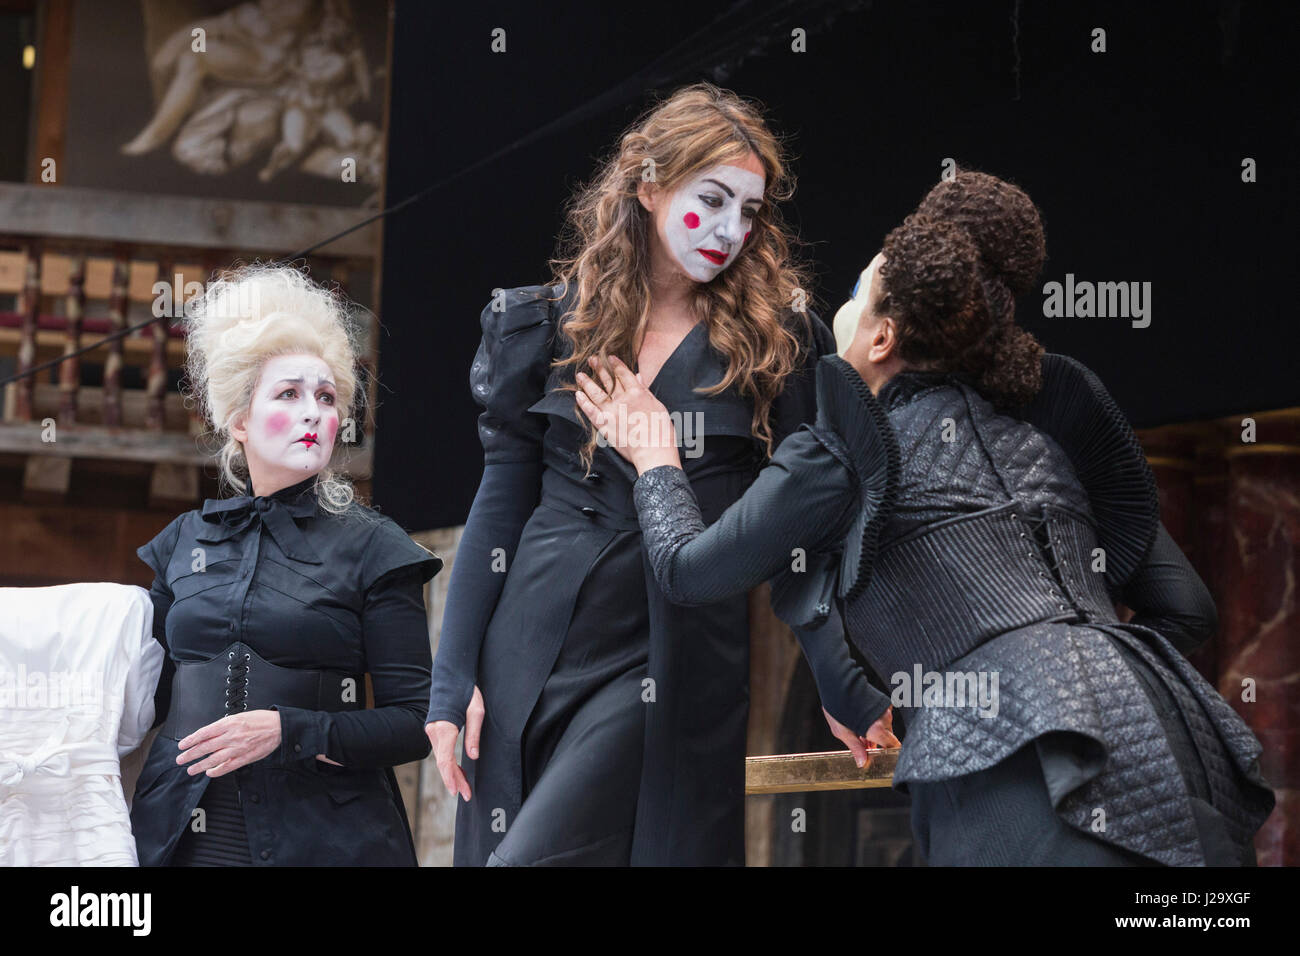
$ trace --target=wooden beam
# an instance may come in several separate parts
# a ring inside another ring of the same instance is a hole
[[[38,364],[63,353],[66,332],[56,330],[39,330],[35,332],[36,355],[32,364]],[[143,365],[148,363],[153,347],[152,340],[136,334],[117,341],[122,341],[126,363],[130,365]],[[21,346],[22,338],[21,330],[13,328],[0,328],[0,355],[16,355]],[[183,367],[187,354],[184,338],[170,337],[167,348],[168,361],[171,368]],[[106,337],[98,333],[82,334],[81,346],[101,345]],[[88,352],[86,361],[97,362],[107,360],[108,349],[101,353],[94,351]]]
[[[215,454],[203,447],[198,437],[180,433],[158,432],[79,425],[74,428],[58,428],[54,442],[42,441],[40,423],[0,423],[0,452],[62,458],[86,458],[198,465],[215,465]],[[369,477],[371,473],[371,451],[368,446],[363,448],[337,449],[332,461],[335,470],[356,478]]]
[[[184,249],[237,248],[244,257],[254,252],[284,254],[295,252],[353,225],[369,215],[368,210],[303,204],[182,197],[75,187],[0,183],[0,220],[7,235],[34,235],[65,239],[89,245],[115,242],[174,247],[178,257]],[[318,250],[314,255],[374,259],[379,245],[380,223],[374,222]]]
[[[76,392],[76,424],[134,429],[145,429],[147,396],[143,389],[130,389],[120,392],[119,412],[124,415],[116,424],[105,419],[105,388],[97,386],[80,386]],[[182,434],[186,434],[190,417],[185,398],[178,392],[167,392],[164,405],[166,426],[164,430]],[[48,417],[57,417],[60,394],[59,386],[42,382],[37,384],[33,397],[33,420],[39,420]],[[66,423],[60,418],[60,428]]]
[[[158,464],[153,468],[150,480],[149,507],[159,509],[192,507],[199,497],[199,468],[192,464],[181,464],[164,462]]]
[[[890,787],[900,751],[896,749],[882,749],[871,754],[866,767],[859,769],[849,751],[746,757],[746,795]]]
[[[71,466],[71,459],[48,456],[33,455],[25,461],[22,498],[25,502],[35,504],[51,504],[61,502],[65,499],[70,486]]]
[[[179,433],[164,433],[127,429],[111,429],[88,425],[80,425],[74,428],[58,428],[54,442],[42,442],[40,426],[34,423],[1,423],[0,428],[0,451],[49,458],[88,458],[200,465],[212,461],[214,456],[199,447],[197,437]]]

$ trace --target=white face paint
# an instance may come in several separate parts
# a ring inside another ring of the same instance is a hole
[[[881,294],[877,277],[880,264],[883,260],[883,255],[878,253],[860,275],[851,297],[838,310],[833,320],[833,329],[836,341],[838,355],[843,356],[857,333],[860,321],[872,314]]]
[[[319,357],[307,354],[274,356],[265,363],[242,428],[231,429],[235,437],[243,442],[245,454],[255,485],[255,494],[264,494],[262,487],[286,487],[322,470],[329,462],[339,426],[339,413],[333,377],[326,362]]]
[[[755,216],[763,201],[765,177],[748,169],[732,165],[719,165],[706,170],[683,184],[673,193],[661,226],[664,242],[673,257],[689,276],[699,282],[711,281],[735,260],[752,228]]]

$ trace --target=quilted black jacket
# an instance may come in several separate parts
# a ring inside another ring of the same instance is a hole
[[[634,494],[656,578],[674,599],[686,601],[774,576],[774,606],[789,623],[815,624],[840,599],[851,638],[880,677],[896,688],[929,675],[997,675],[995,706],[912,706],[906,712],[907,734],[894,779],[897,786],[956,777],[992,766],[1030,742],[1080,734],[1087,745],[1047,760],[1044,770],[1057,812],[1073,826],[1088,829],[1098,806],[1106,810],[1105,839],[1167,864],[1205,863],[1188,789],[1157,713],[1125,658],[1139,658],[1167,687],[1206,767],[1212,805],[1243,848],[1271,810],[1274,798],[1256,769],[1260,745],[1245,723],[1151,624],[1167,625],[1183,647],[1196,643],[1194,614],[1146,607],[1150,591],[1204,606],[1204,588],[1160,527],[1154,483],[1130,429],[1092,374],[1067,358],[1048,356],[1043,394],[1019,418],[999,413],[972,388],[946,376],[907,372],[893,378],[874,400],[852,366],[829,355],[818,366],[819,419],[800,439],[834,452],[812,469],[781,449],[747,495],[705,531],[680,470],[661,466],[640,476]],[[1141,611],[1135,623],[1120,624],[1113,604],[1123,598]],[[792,550],[808,552],[808,574],[788,567]]]

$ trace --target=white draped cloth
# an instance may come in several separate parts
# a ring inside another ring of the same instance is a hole
[[[41,588],[0,588],[0,865],[137,866],[136,851],[120,777],[120,758],[138,747],[154,721],[153,697],[165,654],[152,635],[153,606],[148,592],[139,587],[109,583],[83,583]]]

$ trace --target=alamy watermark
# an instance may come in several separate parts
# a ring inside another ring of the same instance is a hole
[[[699,458],[703,453],[703,431],[704,411],[688,412],[672,411],[665,414],[649,414],[637,411],[630,411],[620,403],[613,426],[619,448],[665,447],[674,444],[681,448],[684,458]],[[596,437],[597,444],[607,448],[611,443],[599,430]],[[669,428],[673,431],[672,435],[667,434]]]
[[[914,707],[978,707],[980,717],[995,718],[998,713],[999,676],[997,672],[924,671],[921,664],[916,663],[912,672],[895,672],[889,680],[892,686],[891,703],[895,708]]]
[[[1052,281],[1046,283],[1043,288],[1044,297],[1043,316],[1050,318],[1129,318],[1133,328],[1146,328],[1151,324],[1152,282],[1094,282],[1087,280],[1076,280],[1073,273],[1067,273],[1064,283]]]
[[[104,676],[103,672],[57,671],[29,670],[21,662],[15,671],[0,670],[0,709],[61,709],[73,707],[89,707],[102,708]]]
[[[134,936],[150,936],[152,899],[150,892],[81,892],[79,885],[72,885],[68,892],[55,893],[50,899],[50,925],[57,928],[106,927],[129,928]]]

